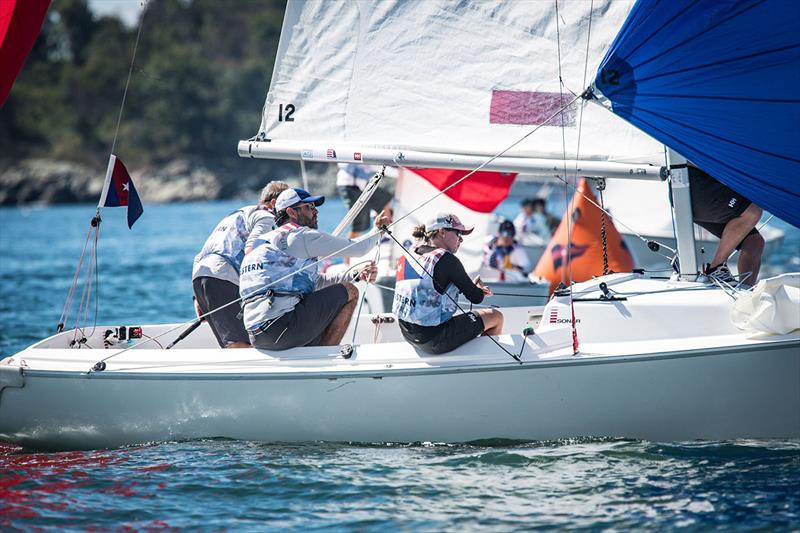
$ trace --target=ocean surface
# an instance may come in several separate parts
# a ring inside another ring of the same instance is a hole
[[[0,444],[0,531],[13,530],[306,530],[413,531],[560,529],[603,530],[676,529],[736,531],[800,529],[800,441],[656,442],[598,439],[539,442],[485,442],[456,445],[429,443],[334,443],[270,444],[213,439],[84,452],[38,453]],[[148,205],[133,231],[126,229],[123,209],[104,210],[98,258],[100,304],[96,310],[99,324],[183,322],[192,319],[191,260],[218,219],[240,206],[240,201],[167,205]],[[54,333],[94,212],[93,205],[0,208],[0,359]],[[774,220],[773,224],[787,232],[783,246],[765,261],[764,275],[800,269],[800,230]],[[321,210],[321,227],[331,230],[346,210],[333,198]],[[499,214],[514,216],[519,199],[501,205]]]

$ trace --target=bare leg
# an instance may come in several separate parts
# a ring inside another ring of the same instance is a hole
[[[252,346],[248,343],[241,341],[234,341],[234,342],[227,343],[226,348],[230,349],[231,348],[252,348]]]
[[[348,300],[337,315],[325,330],[320,340],[320,345],[325,346],[332,346],[339,345],[349,324],[358,301],[359,293],[357,288],[352,283],[343,283],[348,293]]]
[[[750,285],[755,285],[758,278],[764,246],[764,238],[759,234],[753,234],[747,236],[742,243],[738,260],[738,269],[740,276],[740,280]],[[750,271],[750,275],[746,279],[741,277],[741,275]]]
[[[501,335],[504,322],[504,318],[502,312],[494,308],[482,309],[475,311],[482,318],[484,325],[484,331],[483,336],[494,336]]]
[[[710,263],[711,267],[716,267],[727,261],[728,258],[736,247],[755,226],[761,218],[762,212],[761,208],[751,203],[745,211],[739,216],[729,221],[725,226],[719,245],[713,258]]]

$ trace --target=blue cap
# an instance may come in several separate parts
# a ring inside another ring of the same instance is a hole
[[[284,210],[302,203],[312,203],[316,206],[319,206],[323,204],[325,200],[325,196],[313,196],[307,191],[301,188],[290,188],[285,190],[277,197],[275,205],[275,210],[278,211]]]

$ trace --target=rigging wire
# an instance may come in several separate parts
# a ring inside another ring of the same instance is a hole
[[[71,311],[72,302],[77,286],[86,252],[93,230],[93,226],[90,226],[88,231],[83,249],[73,277],[72,283],[68,292],[57,327],[57,332],[63,331],[64,326],[68,320],[70,309]]]
[[[367,286],[371,283],[369,279],[367,279],[365,288],[360,297],[359,304],[354,324],[351,345],[356,345],[356,339],[358,328],[359,319],[361,315],[363,304],[366,297],[366,290]],[[380,241],[376,246],[376,252],[374,262],[376,268],[380,260],[380,254],[381,250]],[[345,273],[349,272],[353,267],[351,266]],[[363,262],[357,263],[357,265],[363,263]]]
[[[110,152],[113,155],[115,148],[117,139],[122,117],[128,91],[131,80],[140,38],[142,32],[144,15],[147,9],[143,9],[139,21],[137,35],[135,41],[127,78],[119,111],[114,134]],[[148,0],[143,0],[142,4],[145,8]]]
[[[568,187],[565,188],[566,222],[567,220],[566,271],[569,276],[569,281],[568,285],[571,314],[571,324],[573,344],[573,354],[577,354],[579,345],[578,340],[574,307],[572,267],[572,219],[574,212],[574,201],[569,200]],[[560,16],[558,6],[558,0],[554,0],[556,13],[557,52],[559,87],[559,101],[563,102],[564,95],[563,92],[564,85],[562,74],[562,67],[560,39],[560,26],[559,22]],[[564,115],[561,113],[561,127],[563,167],[565,180],[565,184],[568,183],[569,177],[567,172],[566,139],[566,129]],[[577,166],[576,168],[576,180],[577,178]],[[588,55],[586,60],[588,63]]]

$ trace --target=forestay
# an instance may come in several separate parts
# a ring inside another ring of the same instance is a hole
[[[290,0],[286,12],[277,58],[257,140],[269,140],[271,149],[283,143],[294,147],[282,156],[315,160],[362,161],[361,148],[386,148],[451,154],[494,155],[545,121],[584,90],[630,9],[633,2],[604,0],[591,3],[582,1],[559,1],[558,25],[553,2],[454,2],[447,0],[389,0],[373,2],[342,2]],[[577,100],[562,114],[505,155],[561,160],[565,139],[567,159],[663,164],[663,146],[600,107]],[[558,35],[561,43],[560,60],[563,91],[559,83]],[[585,106],[580,131],[580,106]],[[252,156],[244,148],[240,145],[240,154]]]

